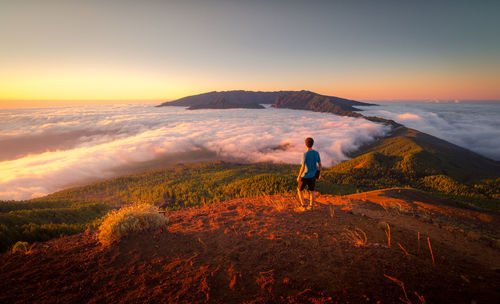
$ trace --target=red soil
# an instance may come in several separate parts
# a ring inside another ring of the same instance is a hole
[[[170,224],[161,230],[136,234],[108,247],[99,245],[94,231],[33,245],[27,253],[3,254],[0,269],[0,303],[205,303],[378,303],[420,303],[424,300],[429,303],[499,303],[500,263],[498,244],[498,215],[456,208],[449,202],[433,199],[418,191],[403,189],[391,189],[346,197],[320,196],[316,210],[303,212],[295,210],[296,199],[288,196],[234,200],[199,208],[170,212]],[[382,229],[381,219],[390,225],[391,245],[389,249],[386,232]],[[427,237],[431,243],[435,266],[428,247]],[[491,221],[481,221],[479,214],[484,214]]]

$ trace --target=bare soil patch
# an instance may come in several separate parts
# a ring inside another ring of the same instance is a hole
[[[100,246],[96,238],[96,230],[43,243],[34,244],[27,253],[2,254],[0,270],[0,303],[280,303],[468,303],[499,303],[500,263],[498,243],[498,214],[455,207],[453,202],[437,200],[419,191],[408,189],[388,189],[343,197],[320,196],[314,211],[301,211],[296,208],[296,199],[291,196],[279,196],[233,200],[199,208],[171,212],[169,224],[162,229],[133,235],[109,247]],[[387,223],[390,229],[390,248],[388,240]]]

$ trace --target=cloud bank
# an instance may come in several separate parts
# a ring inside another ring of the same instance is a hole
[[[173,107],[156,108],[151,106],[124,105],[120,106],[44,109],[0,110],[0,142],[4,148],[0,153],[0,199],[25,199],[41,196],[64,188],[114,176],[128,168],[141,168],[140,164],[147,162],[160,166],[184,160],[212,158],[250,162],[269,161],[279,163],[298,163],[304,150],[304,138],[310,136],[315,138],[315,148],[321,152],[323,164],[330,166],[347,159],[346,153],[351,152],[389,131],[388,127],[357,118],[342,117],[324,113],[283,109],[250,110],[246,109],[188,111],[183,108]],[[275,149],[280,146],[287,149]]]
[[[358,107],[364,110],[362,113],[367,116],[376,116],[388,119],[391,119],[404,125],[432,135],[468,149],[494,160],[500,160],[500,110],[500,103],[416,103],[392,103],[384,103],[377,107]]]

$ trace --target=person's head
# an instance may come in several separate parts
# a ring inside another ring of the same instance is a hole
[[[308,138],[305,139],[305,143],[306,147],[311,148],[312,148],[312,147],[314,143],[314,142],[313,138],[308,137]]]

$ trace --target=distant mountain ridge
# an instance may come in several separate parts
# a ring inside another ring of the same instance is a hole
[[[243,104],[239,103],[235,103],[227,101],[224,97],[219,97],[214,100],[214,101],[204,104],[192,105],[187,109],[189,110],[206,109],[232,109],[236,108],[257,109],[262,109],[266,108],[257,103],[245,103]]]
[[[326,112],[338,115],[354,117],[362,117],[363,115],[356,112],[361,110],[352,106],[355,105],[370,105],[341,98],[326,96],[307,91],[301,91],[299,92],[293,92],[281,95],[277,97],[273,106],[276,108],[286,108],[302,110],[311,110],[317,112]]]
[[[271,92],[255,91],[234,90],[230,91],[214,91],[195,95],[187,96],[173,101],[161,103],[159,106],[182,106],[186,107],[211,103],[218,99],[223,98],[228,102],[236,104],[247,104],[251,103],[264,104],[271,104],[275,102],[276,97],[282,94],[288,93],[290,91],[277,91]]]
[[[182,106],[187,107],[196,105],[200,105],[212,103],[220,98],[224,98],[228,103],[239,104],[251,104],[255,103],[260,104],[274,104],[278,97],[294,96],[297,94],[308,94],[313,96],[329,98],[333,102],[347,106],[366,106],[371,104],[337,97],[321,95],[313,92],[307,91],[271,91],[273,92],[256,91],[232,90],[230,91],[215,91],[184,97],[173,101],[161,103],[158,107],[165,106]]]

